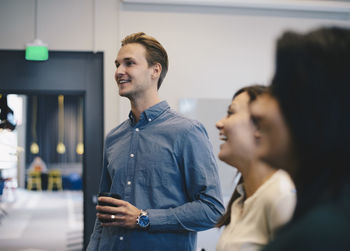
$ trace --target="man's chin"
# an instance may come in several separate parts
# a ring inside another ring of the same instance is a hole
[[[119,95],[122,97],[124,97],[128,98],[132,95],[130,93],[122,90],[119,90]]]

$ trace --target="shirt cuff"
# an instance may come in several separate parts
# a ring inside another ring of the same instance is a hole
[[[170,230],[168,231],[175,230],[183,230],[172,208],[168,209],[149,209],[145,210],[148,212],[150,222],[150,226],[149,231],[161,231]]]

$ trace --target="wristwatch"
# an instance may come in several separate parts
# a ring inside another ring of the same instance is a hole
[[[137,218],[137,221],[136,222],[138,226],[142,229],[147,230],[149,228],[150,224],[150,222],[149,217],[147,212],[141,209],[141,213],[140,214]]]

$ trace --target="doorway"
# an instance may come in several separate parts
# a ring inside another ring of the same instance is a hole
[[[40,62],[28,61],[24,60],[24,51],[12,50],[0,50],[0,93],[6,94],[43,95],[43,94],[50,95],[58,93],[62,95],[75,95],[83,97],[84,112],[83,116],[84,134],[84,154],[82,158],[82,164],[83,168],[82,173],[84,228],[84,249],[87,245],[94,226],[95,216],[95,210],[94,197],[98,190],[99,179],[101,171],[101,167],[103,152],[103,53],[81,52],[68,52],[50,51],[49,60]]]

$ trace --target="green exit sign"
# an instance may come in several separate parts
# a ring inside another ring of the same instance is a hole
[[[30,44],[29,43],[26,47],[25,54],[25,59],[31,61],[43,61],[48,60],[48,49],[47,45],[43,43],[39,40],[35,40],[34,43]]]

